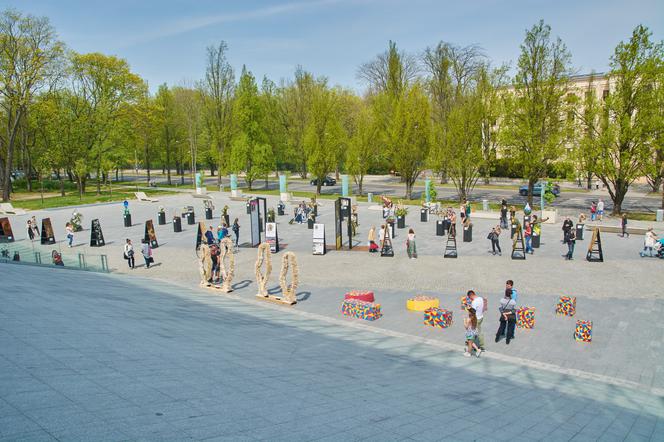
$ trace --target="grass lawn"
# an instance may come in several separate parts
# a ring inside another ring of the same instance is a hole
[[[47,208],[51,208],[73,206],[78,206],[86,204],[101,203],[121,201],[126,199],[135,200],[134,191],[118,190],[114,190],[111,195],[105,188],[100,195],[96,195],[96,190],[87,191],[80,199],[77,191],[67,192],[65,196],[56,196],[44,197],[43,204],[38,192],[34,192],[30,195],[30,199],[20,200],[12,200],[13,206],[27,210],[37,210]],[[173,194],[172,192],[152,190],[149,190],[149,195],[160,195]],[[25,193],[20,194],[25,196]]]

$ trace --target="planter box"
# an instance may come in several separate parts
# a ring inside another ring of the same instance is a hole
[[[343,301],[341,309],[342,314],[352,317],[371,321],[379,319],[382,315],[381,309],[381,305],[352,299],[348,299]]]
[[[124,227],[131,227],[132,225],[132,221],[131,214],[125,214],[124,216],[123,214],[124,220]]]
[[[444,236],[445,234],[445,221],[443,220],[437,220],[436,223],[436,236]]]
[[[429,309],[439,307],[439,299],[434,297],[426,296],[416,296],[407,300],[406,306],[408,310],[417,311],[425,311]]]
[[[472,225],[463,228],[463,242],[472,242]]]
[[[213,219],[213,212],[211,208],[206,208],[205,211],[205,216],[206,220],[209,220]]]
[[[182,232],[181,218],[176,216],[176,217],[173,218],[173,228],[174,232],[179,233],[177,232]]]
[[[569,316],[571,317],[575,315],[576,309],[576,297],[561,296],[556,306],[556,314],[559,315]]]
[[[397,216],[397,226],[400,230],[401,229],[405,228],[405,216]]]
[[[424,311],[424,324],[430,326],[440,328],[446,328],[450,327],[453,321],[453,312],[449,310],[437,308],[431,308]]]
[[[371,303],[375,301],[374,292],[370,291],[354,291],[349,292],[344,295],[344,299],[360,300],[366,302],[372,302]]]
[[[165,212],[158,212],[158,224],[161,225],[165,225],[166,223],[166,216]]]

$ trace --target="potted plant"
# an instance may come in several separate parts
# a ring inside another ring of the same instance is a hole
[[[76,210],[75,209],[71,216],[70,222],[74,231],[78,232],[83,230],[82,224],[82,220],[83,216],[81,213]]]
[[[271,222],[269,223],[275,222],[275,211],[273,208],[269,208],[267,214],[267,222]]]
[[[165,210],[163,206],[159,206],[158,213],[158,224],[161,225],[166,225]]]
[[[398,206],[395,212],[396,217],[397,221],[397,227],[401,229],[406,227],[405,226],[405,218],[408,212],[408,209],[403,206],[399,205],[401,206]]]

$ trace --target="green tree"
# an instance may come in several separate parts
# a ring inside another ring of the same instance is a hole
[[[560,117],[566,114],[566,103],[565,99],[568,89],[570,54],[560,38],[552,40],[550,27],[541,21],[526,32],[517,65],[518,70],[511,91],[504,95],[506,108],[504,118],[504,129],[502,133],[502,144],[506,146],[509,157],[521,170],[524,178],[528,179],[528,200],[531,207],[533,203],[533,186],[540,178],[544,177],[552,162],[560,158],[566,138],[565,118]]]
[[[217,46],[208,46],[207,51],[207,62],[205,79],[203,83],[203,97],[205,108],[205,114],[209,128],[211,141],[215,146],[217,162],[219,170],[224,170],[228,159],[226,150],[232,133],[232,118],[234,83],[234,72],[227,59],[226,55],[228,48],[225,41],[221,41]],[[221,184],[221,172],[218,176],[218,183]]]
[[[244,171],[248,187],[252,189],[252,184],[257,178],[265,176],[274,166],[274,161],[264,128],[262,109],[257,85],[252,73],[243,66],[239,82],[237,86],[233,111],[234,123],[234,132],[230,162],[231,170],[236,173]]]
[[[158,138],[159,142],[163,147],[163,163],[166,171],[168,184],[172,185],[171,174],[171,169],[173,162],[175,145],[182,136],[179,131],[175,102],[172,92],[165,83],[159,86],[155,99],[156,115],[156,123],[159,133]]]
[[[412,187],[425,166],[431,145],[431,114],[429,102],[422,85],[416,83],[407,89],[401,98],[397,100],[394,115],[389,124],[387,134],[387,143],[392,163],[396,171],[400,174],[406,185],[406,199],[412,199]]]
[[[329,172],[333,170],[337,164],[337,156],[341,146],[346,142],[346,135],[340,117],[340,99],[338,91],[331,90],[324,84],[319,84],[313,89],[311,115],[305,132],[304,145],[307,158],[307,164],[312,176],[317,179],[316,193],[320,194],[322,181]]]
[[[622,203],[631,183],[643,174],[645,165],[653,161],[652,146],[656,144],[658,134],[661,130],[661,104],[657,101],[658,88],[657,81],[661,79],[661,73],[664,51],[662,42],[655,43],[651,39],[652,33],[645,27],[640,25],[635,28],[629,41],[619,42],[611,58],[609,77],[614,88],[602,104],[599,122],[588,127],[588,130],[595,131],[598,157],[596,174],[607,188],[613,203],[613,214],[622,213]]]
[[[16,11],[9,9],[0,13],[0,103],[3,130],[0,139],[0,183],[2,187],[2,201],[9,201],[11,191],[11,175],[19,130],[32,104],[35,94],[51,85],[57,73],[64,48],[63,44],[57,40],[56,34],[48,19],[21,14]]]
[[[75,170],[92,170],[96,172],[97,194],[101,192],[102,160],[114,147],[108,141],[122,113],[128,110],[128,104],[133,104],[138,100],[145,89],[145,85],[139,76],[130,71],[128,63],[123,59],[98,53],[81,54],[73,53],[71,57],[71,89],[77,101],[74,105],[74,111],[77,119],[76,124],[80,126],[82,138],[77,150],[78,157],[86,163],[84,168],[76,166]],[[86,180],[79,177],[79,184],[84,186]]]
[[[298,67],[295,72],[295,76],[294,81],[286,84],[281,90],[281,113],[283,116],[287,142],[285,156],[298,172],[302,178],[306,178],[308,170],[307,165],[307,157],[304,147],[304,143],[305,131],[308,126],[311,113],[313,90],[320,81],[315,79],[312,74],[303,70],[302,67]]]
[[[349,172],[358,186],[360,195],[363,195],[363,184],[364,178],[369,172],[379,161],[381,152],[380,148],[379,135],[380,127],[372,110],[367,106],[360,102],[357,118],[355,130],[349,141],[348,148],[346,154],[346,164]]]

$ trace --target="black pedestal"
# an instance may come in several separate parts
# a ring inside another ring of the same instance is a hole
[[[187,223],[190,225],[194,225],[195,223],[195,216],[194,212],[188,212],[187,217]]]
[[[182,232],[181,218],[176,216],[176,217],[173,218],[173,228],[174,232],[179,233],[177,232]]]
[[[405,216],[397,216],[397,227],[401,229],[404,228],[405,228]]]
[[[161,225],[165,225],[166,223],[165,212],[158,212],[158,224]]]
[[[277,212],[278,216],[282,216],[285,215],[284,210],[283,208],[279,206],[277,209]]]
[[[213,219],[213,212],[211,208],[206,208],[205,211],[205,216],[206,220],[209,220]]]
[[[463,242],[472,242],[472,225],[463,228]]]
[[[316,221],[312,219],[308,219],[307,223],[308,227],[308,229],[313,229],[315,222]]]
[[[124,217],[124,227],[131,227],[132,225],[132,223],[131,214],[125,214]]]
[[[517,225],[518,224],[511,224],[510,237],[511,238],[513,238],[516,231]]]
[[[421,215],[421,222],[427,222],[428,220],[428,215],[429,213],[428,209],[421,209],[420,213]]]
[[[541,237],[542,236],[533,234],[531,240],[533,249],[534,248],[539,248],[540,246],[540,241]]]
[[[577,224],[576,227],[576,240],[583,240],[584,238],[584,230],[585,225],[583,224]]]
[[[250,203],[246,203],[246,212],[247,214],[251,214],[251,210]]]
[[[437,220],[436,223],[436,236],[444,236],[445,234],[445,221],[443,220]]]

